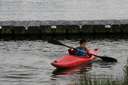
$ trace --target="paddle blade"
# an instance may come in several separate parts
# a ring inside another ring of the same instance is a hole
[[[108,62],[117,62],[117,60],[116,59],[111,57],[104,56],[100,57],[102,56],[98,57],[101,58],[103,61]]]

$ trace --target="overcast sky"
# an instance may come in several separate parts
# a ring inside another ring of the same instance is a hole
[[[0,20],[82,20],[107,19],[128,19],[128,0],[0,0]]]

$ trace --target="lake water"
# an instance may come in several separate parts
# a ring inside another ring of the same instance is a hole
[[[0,84],[3,85],[126,85],[128,81],[127,82],[128,76],[127,67],[128,47],[128,40],[126,39],[120,39],[116,40],[108,39],[98,39],[92,40],[91,38],[88,43],[88,47],[93,48],[91,49],[98,48],[100,49],[99,55],[105,55],[110,56],[117,59],[119,63],[107,63],[100,61],[96,61],[88,65],[86,65],[68,70],[60,71],[56,71],[54,67],[50,65],[51,62],[57,58],[62,56],[62,55],[66,54],[67,48],[64,47],[51,44],[46,41],[41,40],[27,41],[29,40],[17,41],[12,41],[14,40],[8,41],[0,41]],[[73,47],[78,46],[78,40],[76,39],[67,39],[63,40],[59,40],[62,42],[68,45],[75,46]]]
[[[0,0],[0,19],[1,21],[6,20],[88,20],[111,19],[128,19],[128,9],[127,11],[128,5],[127,6],[128,1],[126,0]]]

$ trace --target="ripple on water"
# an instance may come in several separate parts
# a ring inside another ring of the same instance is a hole
[[[100,48],[99,56],[100,55],[105,55],[116,58],[118,61],[118,63],[108,63],[100,61],[96,61],[87,65],[84,65],[78,68],[77,68],[66,70],[58,71],[60,72],[53,70],[56,69],[49,64],[55,59],[62,56],[63,55],[67,53],[65,52],[67,48],[60,46],[55,45],[42,41],[0,41],[0,84],[3,85],[19,85],[17,84],[26,85],[104,85],[105,82],[108,85],[123,85],[121,84],[128,81],[124,80],[126,81],[122,80],[127,78],[126,74],[128,73],[126,69],[128,50],[128,46],[127,44],[128,40],[116,40],[118,41],[112,40],[90,40],[87,45],[91,48]],[[62,40],[62,42],[72,46],[78,46],[77,42],[74,40]],[[108,81],[109,83],[106,82]]]

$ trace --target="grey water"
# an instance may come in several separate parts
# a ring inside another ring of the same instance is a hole
[[[128,40],[126,39],[120,39],[116,40],[108,39],[94,39],[96,40],[90,39],[88,42],[88,47],[92,49],[97,48],[101,49],[100,50],[98,54],[99,55],[106,55],[117,59],[119,61],[116,63],[110,63],[104,62],[99,60],[87,65],[88,66],[85,65],[79,68],[72,69],[64,71],[57,72],[56,70],[50,63],[54,60],[66,54],[67,54],[67,48],[62,46],[59,46],[51,44],[46,41],[42,40],[25,40],[19,41],[21,40],[15,41],[12,40],[8,41],[0,41],[0,85],[127,85],[128,79],[128,69],[127,65],[128,51]],[[74,39],[65,39],[60,41],[68,45],[75,46],[73,47],[78,46],[78,40]]]
[[[43,20],[41,21],[46,20],[93,20],[106,19],[104,20],[111,19],[128,19],[128,9],[127,11],[128,5],[127,6],[128,1],[126,0],[0,0],[0,21],[11,20]]]

